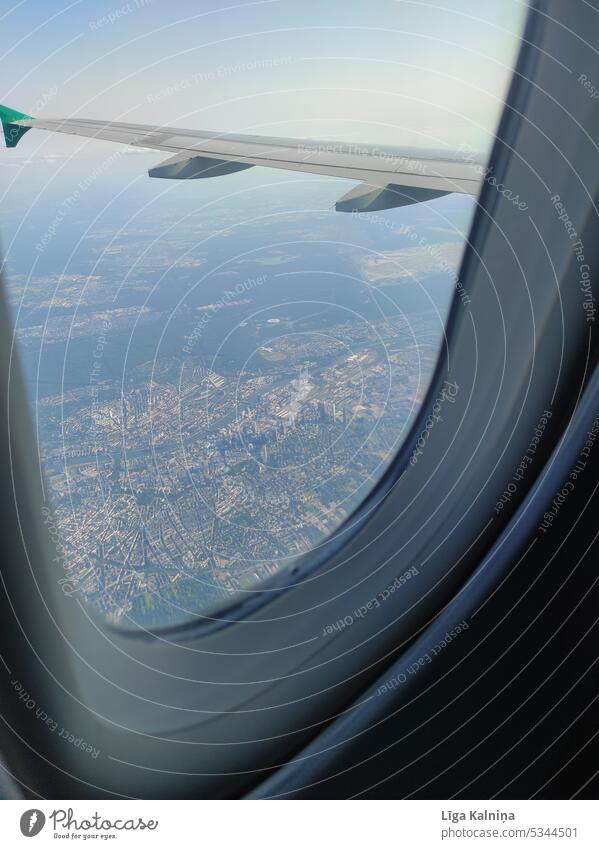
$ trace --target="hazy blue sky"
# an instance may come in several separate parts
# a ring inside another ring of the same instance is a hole
[[[411,0],[268,0],[225,5],[214,0],[46,0],[9,0],[9,10],[0,14],[3,39],[0,102],[34,115],[51,117],[76,116],[146,123],[168,123],[187,127],[430,146],[469,144],[484,150],[496,122],[525,13],[525,3],[516,0],[446,0],[440,3]],[[103,155],[106,144],[40,134],[29,134],[15,154],[36,156],[82,149],[90,155]]]

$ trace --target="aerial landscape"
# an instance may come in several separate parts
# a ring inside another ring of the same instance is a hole
[[[57,531],[57,578],[66,594],[86,601],[114,622],[159,626],[215,610],[238,593],[248,593],[338,530],[385,472],[416,414],[442,345],[444,324],[473,204],[471,197],[449,196],[430,204],[370,214],[341,215],[331,208],[339,188],[326,179],[296,178],[286,197],[255,174],[236,177],[238,193],[235,199],[193,183],[161,195],[159,217],[153,205],[160,191],[152,181],[131,183],[116,203],[110,199],[110,180],[129,172],[132,156],[112,161],[100,180],[84,181],[79,173],[69,177],[76,200],[64,206],[65,188],[22,220],[17,199],[3,208],[1,220],[7,253],[7,279],[19,350],[39,437],[48,513]],[[61,163],[41,162],[28,169],[52,173]]]

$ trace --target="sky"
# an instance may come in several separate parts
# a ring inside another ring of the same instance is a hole
[[[526,8],[524,0],[452,0],[436,3],[423,0],[267,0],[225,3],[209,0],[8,0],[8,9],[0,14],[4,50],[0,62],[0,102],[39,118],[82,117],[215,130],[455,149],[464,144],[481,151],[489,149],[515,57]],[[0,151],[1,156],[40,157],[80,154],[99,158],[114,148],[106,143],[33,132],[22,141],[18,151]]]

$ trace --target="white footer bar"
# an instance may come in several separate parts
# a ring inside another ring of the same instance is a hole
[[[478,845],[510,848],[550,846],[561,849],[597,849],[599,845],[598,803],[590,801],[445,802],[441,801],[278,801],[271,804],[258,801],[31,801],[0,801],[0,831],[3,846],[29,845],[35,847],[72,844],[129,846],[198,847],[206,846],[227,849],[326,849],[330,847],[370,849],[395,847],[406,849]]]

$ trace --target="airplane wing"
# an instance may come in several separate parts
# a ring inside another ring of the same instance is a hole
[[[30,128],[116,142],[132,146],[166,151],[172,156],[148,172],[150,177],[173,179],[194,179],[220,176],[256,166],[268,167],[352,179],[360,182],[336,203],[337,212],[369,212],[426,201],[451,193],[478,194],[483,172],[480,162],[448,156],[444,153],[421,149],[353,144],[202,131],[160,126],[141,125],[80,119],[37,119],[0,105],[0,114],[7,147],[15,147]]]

